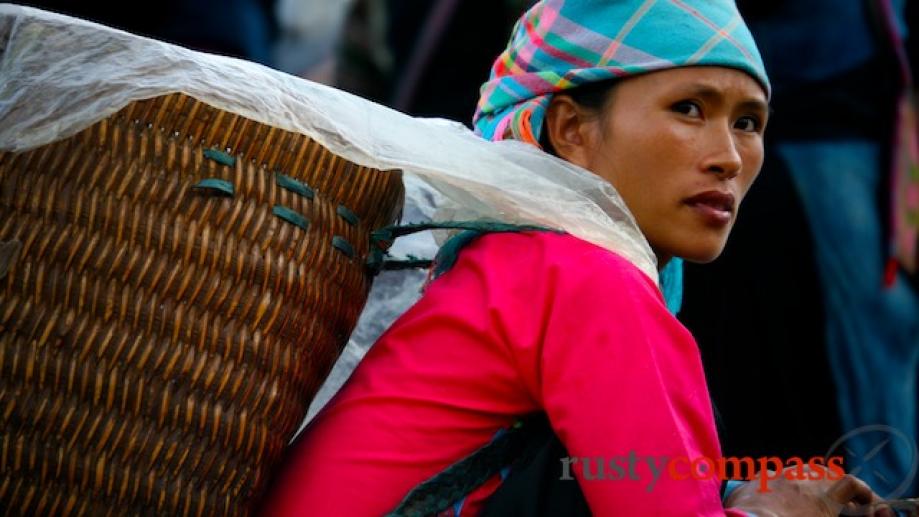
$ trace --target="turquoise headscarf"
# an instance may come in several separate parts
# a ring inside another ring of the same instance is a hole
[[[771,89],[759,51],[733,0],[541,0],[529,9],[516,24],[508,47],[494,63],[489,81],[482,86],[474,122],[476,133],[489,140],[515,139],[537,145],[546,111],[554,93],[590,83],[632,76],[653,71],[686,66],[720,66],[738,69],[749,74],[761,84],[768,98]],[[682,261],[674,258],[661,272],[661,288],[671,312],[678,313],[682,296]]]
[[[631,76],[663,69],[690,66],[720,66],[738,69],[748,73],[762,85],[768,97],[770,86],[759,51],[733,0],[542,0],[528,10],[516,24],[508,48],[495,60],[489,81],[482,86],[474,122],[476,132],[488,140],[511,138],[538,145],[543,118],[553,93],[589,83]]]

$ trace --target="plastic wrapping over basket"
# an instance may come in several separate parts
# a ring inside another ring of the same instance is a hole
[[[244,61],[196,52],[81,20],[11,4],[0,4],[0,509],[10,514],[247,515],[269,472],[353,326],[369,284],[361,265],[368,251],[368,231],[389,221],[400,207],[401,184],[395,170],[437,192],[434,220],[488,220],[557,228],[620,254],[657,282],[656,258],[621,197],[608,182],[581,168],[518,142],[485,142],[458,123],[412,117],[334,89]],[[391,315],[392,298],[380,297],[365,315]],[[351,339],[366,351],[368,332],[358,332]]]
[[[339,156],[360,165],[385,170],[401,170],[427,183],[445,197],[436,219],[484,219],[557,228],[622,255],[657,283],[658,275],[655,256],[621,197],[608,182],[584,169],[519,142],[486,142],[458,123],[434,119],[414,118],[352,95],[249,62],[197,52],[76,19],[11,4],[0,5],[0,150],[24,150],[68,137],[135,101],[180,91],[219,109],[274,127],[309,136]]]
[[[365,267],[370,231],[393,222],[402,205],[403,189],[400,174],[361,167],[332,153],[312,139],[220,110],[180,93],[136,102],[68,138],[21,152],[0,152],[0,506],[13,514],[130,515],[248,515],[273,468],[306,413],[310,401],[344,346],[365,302],[371,280]]]

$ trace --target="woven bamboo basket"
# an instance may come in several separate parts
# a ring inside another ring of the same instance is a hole
[[[134,103],[73,137],[22,153],[0,153],[0,506],[8,514],[74,515],[251,515],[270,475],[354,327],[372,280],[365,266],[372,230],[395,221],[404,194],[400,174],[360,167],[337,156],[305,136],[270,127],[212,107],[180,93]]]

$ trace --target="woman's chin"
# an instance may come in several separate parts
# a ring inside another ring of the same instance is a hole
[[[681,245],[673,246],[668,254],[670,256],[679,257],[689,262],[703,264],[712,262],[720,256],[725,246],[726,239],[700,239],[693,242],[681,243]]]
[[[690,262],[702,264],[712,262],[720,256],[724,249],[734,223],[715,226],[707,224],[702,224],[695,218],[686,219],[673,217],[667,225],[648,225],[648,229],[641,228],[658,258],[665,257],[679,257]]]

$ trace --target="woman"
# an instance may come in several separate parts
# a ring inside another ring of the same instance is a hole
[[[695,341],[668,310],[657,282],[626,257],[570,235],[543,230],[485,234],[464,247],[452,268],[431,283],[423,297],[380,338],[346,384],[305,431],[266,503],[272,515],[381,515],[396,509],[411,491],[514,426],[519,416],[542,412],[570,455],[569,465],[592,513],[599,515],[742,515],[746,512],[834,516],[845,503],[871,500],[871,491],[850,477],[826,496],[829,482],[776,480],[765,494],[748,485],[733,494],[725,511],[718,480],[661,474],[668,458],[717,458],[721,452]],[[484,90],[475,125],[489,139],[515,138],[545,149],[608,180],[625,200],[661,268],[677,257],[702,262],[713,260],[723,248],[740,203],[761,167],[769,85],[757,51],[732,2],[544,0],[526,12]],[[450,500],[446,515],[477,515],[505,477],[504,471]],[[636,458],[621,475],[601,470],[615,458]]]

